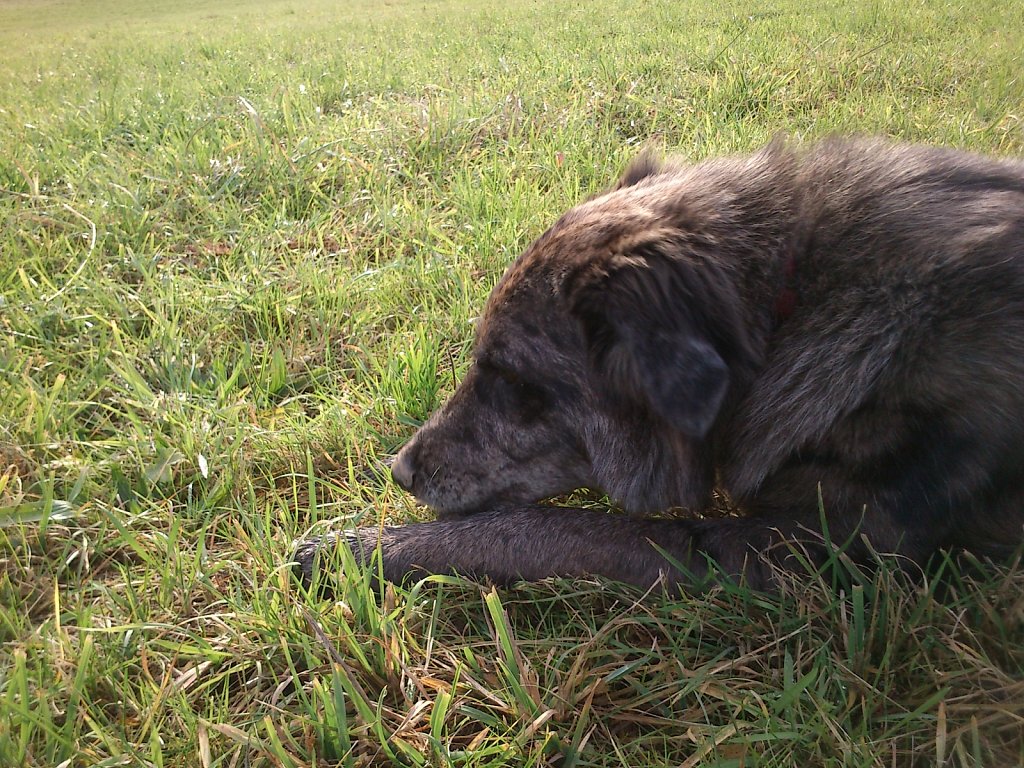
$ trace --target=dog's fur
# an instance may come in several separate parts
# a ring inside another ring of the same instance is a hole
[[[752,156],[712,160],[692,167],[642,156],[612,190],[569,211],[513,264],[492,293],[478,326],[473,365],[452,398],[406,445],[391,468],[396,481],[442,515],[438,522],[385,529],[381,540],[384,575],[394,580],[410,572],[456,572],[503,581],[596,573],[647,587],[662,575],[681,580],[671,561],[701,575],[708,558],[759,586],[771,586],[765,555],[780,541],[821,538],[823,521],[832,541],[847,542],[851,558],[868,560],[872,548],[920,563],[939,548],[967,548],[984,555],[1005,555],[1021,542],[1024,523],[1024,164],[948,150],[836,138],[801,152],[779,141]],[[719,519],[650,519],[530,506],[541,499],[582,487],[604,490],[632,514],[705,507],[716,484],[726,490],[745,516]],[[349,534],[358,554],[377,544],[378,530]],[[316,549],[315,542],[300,548],[299,559],[308,571]]]

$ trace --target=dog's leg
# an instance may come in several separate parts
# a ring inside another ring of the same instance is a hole
[[[397,527],[356,529],[302,543],[294,555],[305,578],[310,578],[318,552],[343,543],[350,547],[358,563],[369,563],[379,542],[384,578],[395,583],[416,575],[454,573],[504,584],[556,576],[567,577],[598,575],[647,589],[662,580],[670,587],[701,583],[709,574],[709,559],[715,562],[721,571],[734,577],[743,576],[754,588],[772,588],[771,570],[759,555],[781,541],[778,530],[765,521],[736,518],[702,520],[682,519],[642,519],[587,510],[529,506],[496,510],[467,517]]]

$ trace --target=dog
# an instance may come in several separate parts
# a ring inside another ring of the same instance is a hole
[[[595,574],[646,588],[662,581],[684,586],[713,573],[771,590],[779,570],[793,565],[794,544],[820,564],[837,541],[852,561],[870,564],[880,552],[920,565],[938,550],[968,550],[985,557],[1005,557],[1021,543],[1024,526],[1024,163],[950,150],[867,139],[832,138],[803,149],[778,140],[753,155],[713,159],[693,165],[642,154],[612,188],[568,211],[514,262],[491,293],[477,326],[472,365],[449,401],[424,424],[394,459],[393,481],[439,513],[437,522],[355,530],[302,544],[295,556],[307,576],[322,548],[344,540],[362,562],[379,546],[383,575],[391,581],[429,573],[457,573],[498,583]],[[630,514],[540,506],[536,502],[581,488],[603,491]],[[726,491],[741,516],[700,517],[717,487]],[[689,518],[644,517],[680,508],[693,513]]]

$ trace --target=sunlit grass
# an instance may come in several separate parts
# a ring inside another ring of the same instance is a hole
[[[191,2],[174,4],[0,1],[0,760],[0,765],[509,765],[1016,765],[1024,762],[1024,578],[1019,569],[989,569],[910,584],[886,572],[842,593],[808,579],[769,599],[732,588],[674,601],[588,581],[498,591],[441,578],[374,598],[369,575],[346,568],[334,600],[302,591],[287,567],[293,541],[314,530],[412,520],[426,515],[389,481],[382,464],[447,394],[465,367],[474,318],[503,267],[561,211],[607,184],[640,146],[651,143],[692,158],[751,149],[781,130],[801,138],[857,130],[1008,154],[1022,152],[1021,4],[721,2],[504,3]]]

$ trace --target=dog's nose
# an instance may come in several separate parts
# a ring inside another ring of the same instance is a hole
[[[400,487],[412,493],[415,479],[415,473],[410,456],[410,452],[406,450],[402,450],[395,458],[391,466],[391,473],[394,480]]]

